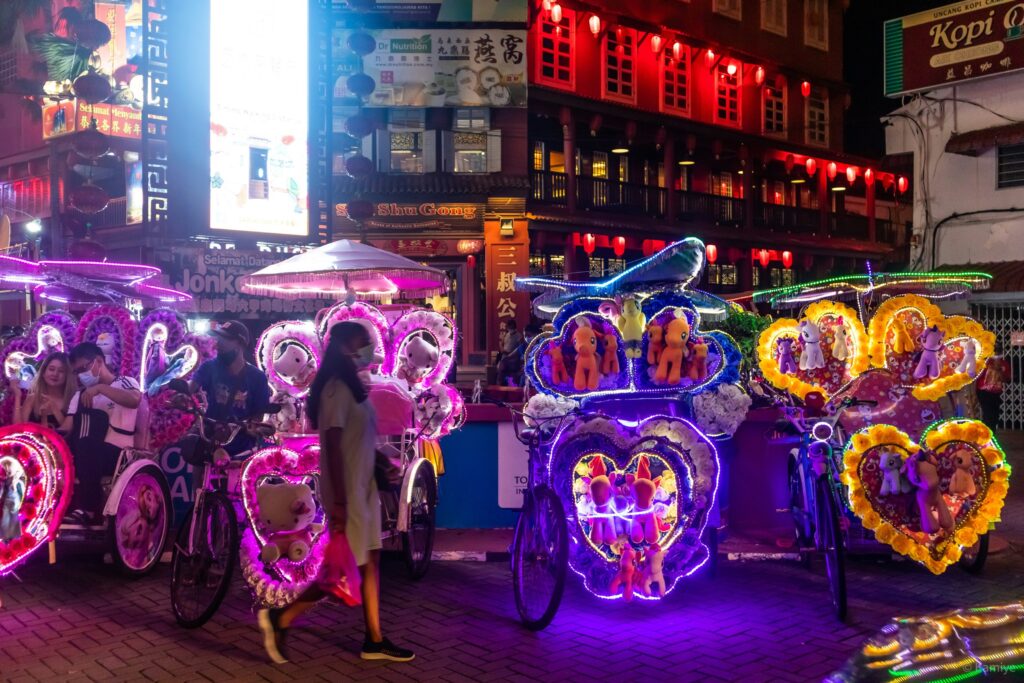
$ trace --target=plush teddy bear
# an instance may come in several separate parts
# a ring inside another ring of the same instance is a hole
[[[652,595],[652,586],[657,586],[657,595],[661,597],[665,596],[665,580],[663,572],[663,564],[665,552],[658,544],[653,544],[645,551],[645,560],[640,572],[638,584],[643,594],[648,597]]]
[[[661,478],[651,479],[649,460],[646,456],[639,456],[636,474],[631,487],[635,504],[631,530],[631,538],[634,543],[648,542],[652,544],[658,541],[658,524],[653,503]]]
[[[635,564],[635,559],[636,553],[626,538],[621,538],[616,545],[616,549],[620,552],[619,569],[609,586],[609,590],[613,593],[617,592],[620,586],[622,587],[622,593],[624,600],[628,602],[632,600],[634,588],[633,581],[636,569]]]
[[[834,333],[835,337],[832,347],[832,354],[835,359],[844,361],[850,356],[849,348],[848,333],[842,316],[838,316],[837,323]]]
[[[631,359],[642,357],[642,339],[646,323],[646,317],[643,313],[638,302],[635,298],[630,297],[623,300],[622,310],[616,321],[616,326],[624,342],[626,357]]]
[[[615,375],[619,373],[620,367],[618,356],[618,342],[615,334],[611,333],[603,336],[604,348],[604,353],[601,358],[601,371],[603,375]]]
[[[904,324],[895,319],[892,324],[893,336],[891,346],[893,353],[900,354],[912,353],[915,349],[915,344],[909,332]]]
[[[948,494],[964,497],[972,497],[976,495],[976,486],[973,478],[970,472],[973,462],[972,454],[966,450],[955,453],[952,459],[956,469],[951,478],[948,487]]]
[[[269,564],[282,557],[286,557],[295,562],[300,562],[307,557],[315,535],[323,531],[323,525],[314,523],[316,506],[312,489],[307,484],[275,483],[264,483],[257,488],[258,521],[262,531],[267,537],[267,542],[261,552],[261,559]]]
[[[967,340],[963,345],[964,355],[961,361],[956,368],[956,372],[968,374],[972,378],[977,374],[976,343],[971,340]]]
[[[777,339],[778,356],[778,360],[780,372],[784,374],[793,374],[797,372],[797,365],[793,355],[793,344],[795,341],[793,338],[786,337]]]
[[[825,363],[820,343],[821,332],[817,325],[808,319],[804,319],[798,326],[800,333],[803,349],[800,357],[799,366],[801,370],[811,370],[825,367]]]
[[[689,338],[690,330],[689,324],[682,309],[676,309],[674,318],[667,325],[665,331],[665,340],[666,348],[662,351],[655,377],[655,382],[676,385],[680,384],[683,361],[687,354],[686,344]]]
[[[615,492],[615,474],[608,475],[603,459],[599,456],[592,458],[589,464],[590,476],[582,478],[584,485],[588,487],[589,493],[593,506],[594,515],[590,518],[591,528],[590,538],[595,545],[608,544],[615,544],[617,537],[613,523],[611,503]]]
[[[436,367],[438,360],[438,348],[422,337],[418,335],[413,337],[404,345],[397,375],[400,379],[404,379],[411,387],[421,381],[432,368]]]
[[[903,459],[896,453],[883,453],[879,459],[879,465],[883,475],[883,479],[879,494],[881,496],[894,495],[909,492],[911,484],[902,477]]]
[[[108,332],[103,332],[98,335],[95,342],[103,354],[105,364],[109,367],[113,369],[115,347],[116,345],[114,335]]]
[[[303,390],[310,386],[316,371],[316,361],[313,355],[300,344],[292,342],[286,342],[274,348],[274,357],[272,363],[273,369],[277,376],[296,389]]]
[[[547,348],[546,353],[549,357],[551,362],[551,367],[550,378],[553,385],[562,385],[570,383],[570,378],[565,363],[561,346],[557,343],[553,343]]]
[[[950,531],[954,528],[954,521],[940,490],[937,464],[933,456],[922,450],[907,459],[905,466],[906,475],[912,485],[917,488],[916,498],[919,509],[921,530],[928,534],[935,534],[941,530]]]
[[[657,366],[660,361],[662,353],[665,347],[664,340],[664,328],[652,321],[647,327],[648,341],[648,348],[647,361],[649,366]]]
[[[945,334],[937,325],[932,325],[924,330],[919,338],[922,343],[921,357],[913,374],[914,379],[921,379],[928,376],[934,379],[938,377],[941,370],[941,366],[938,355],[942,348],[942,344]]]
[[[707,363],[709,346],[705,343],[694,344],[691,350],[688,375],[690,379],[696,382],[700,382],[707,378],[708,370]]]
[[[600,374],[597,359],[597,335],[589,320],[585,317],[580,317],[577,322],[577,328],[573,335],[573,345],[577,353],[574,382],[575,391],[597,390],[600,379]]]

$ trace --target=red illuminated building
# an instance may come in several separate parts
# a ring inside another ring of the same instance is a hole
[[[642,3],[537,0],[531,7],[529,121],[531,270],[536,273],[603,276],[681,236],[696,235],[710,245],[704,287],[725,294],[809,279],[825,274],[858,271],[871,259],[876,270],[905,259],[902,212],[908,197],[897,176],[874,161],[843,154],[843,116],[850,97],[842,80],[843,4],[837,0],[658,0]]]

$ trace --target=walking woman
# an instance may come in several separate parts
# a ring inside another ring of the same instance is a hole
[[[14,423],[31,422],[55,429],[65,426],[67,419],[66,413],[71,399],[77,388],[77,383],[72,375],[68,357],[65,353],[55,352],[47,356],[41,363],[28,391],[23,393],[16,380],[12,380],[10,387],[14,397]]]
[[[376,452],[376,420],[367,391],[358,373],[373,361],[374,346],[366,328],[356,322],[346,321],[332,326],[321,365],[312,384],[308,400],[308,415],[320,438],[320,483],[322,504],[327,513],[332,533],[345,533],[360,571],[362,603],[365,621],[365,637],[360,658],[371,660],[411,661],[414,657],[414,652],[396,646],[382,636],[379,612],[379,565],[381,542],[381,517],[379,497],[374,475]],[[320,585],[314,584],[293,603],[280,609],[262,609],[258,616],[267,653],[276,664],[286,663],[285,642],[287,631],[295,619],[313,607],[326,593]]]

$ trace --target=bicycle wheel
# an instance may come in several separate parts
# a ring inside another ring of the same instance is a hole
[[[844,552],[836,502],[831,490],[827,475],[817,478],[817,532],[819,536],[820,548],[824,554],[826,567],[835,614],[840,621],[845,619],[847,611],[847,601]]]
[[[564,590],[568,559],[568,531],[564,509],[558,497],[547,486],[540,486],[528,493],[516,527],[513,545],[513,582],[516,606],[522,621],[528,629],[538,631],[549,625],[557,611]]]
[[[119,499],[115,513],[108,518],[108,532],[113,560],[123,574],[135,578],[146,575],[156,567],[162,556],[170,531],[172,512],[170,496],[165,476],[156,464],[144,466],[132,474]]]
[[[958,566],[967,573],[974,574],[979,574],[983,569],[986,562],[989,549],[989,537],[987,533],[980,536],[977,542],[969,548],[964,548],[962,555],[958,562]]]
[[[171,604],[177,623],[186,628],[196,628],[208,621],[217,610],[229,587],[239,551],[238,527],[234,509],[227,497],[219,493],[206,493],[199,512],[193,507],[179,529],[172,556],[171,593]],[[189,537],[194,520],[196,525],[191,552],[189,548]]]
[[[402,534],[403,553],[410,577],[416,581],[426,574],[430,563],[435,533],[435,516],[437,500],[436,480],[432,466],[427,462],[422,462],[416,471],[411,491],[411,499],[409,503],[409,523],[408,530]]]
[[[802,550],[813,546],[813,529],[810,523],[811,516],[808,512],[808,502],[805,496],[803,485],[803,476],[797,459],[792,458],[789,467],[788,484],[790,499],[790,511],[793,519],[795,536],[798,552],[800,553],[801,561],[805,568],[810,569],[811,565],[811,553]]]

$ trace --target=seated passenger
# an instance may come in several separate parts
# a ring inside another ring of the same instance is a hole
[[[70,371],[68,355],[57,352],[49,355],[43,360],[27,392],[23,391],[16,380],[12,380],[10,389],[14,398],[14,423],[29,422],[56,429],[65,423],[68,405],[77,388],[77,382]]]
[[[101,512],[103,502],[102,479],[113,475],[121,450],[133,447],[136,427],[136,414],[142,398],[138,382],[131,377],[115,376],[105,364],[103,351],[95,344],[83,341],[70,352],[70,365],[82,388],[72,398],[68,409],[69,445],[75,461],[76,481],[71,507],[74,511],[71,515],[82,524],[92,522]]]

